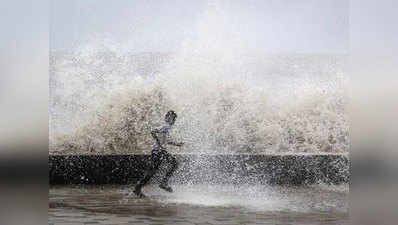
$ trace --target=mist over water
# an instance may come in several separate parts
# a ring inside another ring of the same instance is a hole
[[[242,32],[243,25],[227,9],[216,4],[208,7],[200,17],[192,35],[187,36],[179,51],[168,53],[149,52],[141,53],[132,53],[124,49],[122,44],[114,42],[110,39],[95,38],[77,48],[67,52],[55,51],[51,53],[50,108],[50,151],[67,153],[150,153],[151,143],[150,130],[161,124],[165,113],[171,109],[177,112],[178,116],[172,136],[187,143],[175,153],[240,153],[259,154],[289,152],[347,152],[349,147],[349,130],[347,118],[348,88],[348,79],[346,75],[346,55],[308,54],[270,54],[261,49],[253,50],[244,35],[236,35]]]

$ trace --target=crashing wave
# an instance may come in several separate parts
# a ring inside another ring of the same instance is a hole
[[[151,146],[150,130],[161,122],[165,112],[172,108],[178,115],[174,137],[185,140],[186,146],[178,152],[185,153],[239,153],[262,154],[284,152],[346,152],[349,148],[349,132],[347,106],[348,99],[347,88],[347,79],[344,74],[345,64],[345,56],[305,55],[278,55],[264,56],[201,54],[180,53],[171,55],[151,53],[135,54],[125,53],[117,48],[83,48],[71,53],[52,52],[51,61],[50,152],[75,153],[149,153]]]

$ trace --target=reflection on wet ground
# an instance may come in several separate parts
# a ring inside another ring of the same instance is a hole
[[[145,187],[144,192],[150,197],[146,199],[138,199],[131,192],[132,186],[110,185],[106,186],[51,186],[49,193],[49,224],[160,224],[208,224],[282,224],[286,225],[293,224],[309,225],[314,224],[349,224],[348,209],[348,186],[335,186],[319,185],[308,187],[272,187],[261,185],[224,186],[220,185],[188,185],[174,186],[175,192],[171,193],[164,192],[155,185]]]

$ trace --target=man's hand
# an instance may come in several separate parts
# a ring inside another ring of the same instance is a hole
[[[180,147],[184,145],[184,143],[182,142],[168,142],[168,144],[169,144]]]
[[[176,146],[180,147],[184,145],[184,143],[182,142],[178,142],[180,143],[176,143]]]

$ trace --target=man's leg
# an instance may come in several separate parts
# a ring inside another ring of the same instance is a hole
[[[171,187],[168,186],[168,183],[169,179],[178,167],[178,163],[175,157],[174,158],[171,154],[167,153],[166,158],[167,160],[171,165],[160,185],[161,188],[166,190],[167,191],[171,192],[173,191]]]
[[[162,159],[160,155],[153,153],[152,152],[151,159],[151,163],[150,167],[147,171],[146,174],[143,179],[140,180],[136,186],[134,191],[137,195],[142,196],[144,195],[141,192],[142,187],[145,186],[157,171],[162,161]]]

